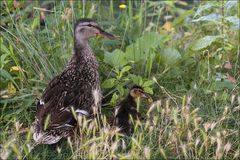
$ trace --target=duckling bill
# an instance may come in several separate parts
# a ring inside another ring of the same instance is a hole
[[[141,117],[141,115],[137,110],[137,106],[136,99],[139,97],[148,98],[146,99],[151,99],[151,97],[146,93],[142,87],[135,85],[130,90],[128,95],[115,107],[115,111],[114,120],[113,124],[119,128],[121,133],[128,134],[132,133],[133,129],[133,124],[132,124],[130,116],[135,120]]]
[[[101,110],[101,92],[97,61],[88,43],[89,39],[98,36],[96,35],[101,35],[107,38],[113,39],[115,36],[105,31],[99,27],[95,20],[91,19],[81,19],[76,22],[74,29],[74,53],[71,59],[62,72],[50,81],[37,104],[37,111],[35,117],[33,138],[37,143],[48,144],[52,144],[56,143],[61,139],[68,136],[70,132],[74,129],[77,123],[76,119],[74,118],[73,111],[77,114],[83,115],[87,117],[99,117]]]

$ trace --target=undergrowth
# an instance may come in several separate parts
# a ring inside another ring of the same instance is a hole
[[[171,1],[126,1],[125,5],[120,5],[120,1],[49,1],[45,2],[35,1],[28,3],[24,1],[7,1],[0,1],[1,13],[0,42],[1,46],[0,69],[1,90],[0,97],[0,159],[101,159],[226,159],[239,159],[240,149],[239,141],[240,109],[239,81],[240,77],[239,30],[239,1],[205,1],[201,2]],[[50,79],[62,71],[72,54],[73,46],[73,23],[81,17],[95,18],[101,27],[109,32],[120,36],[118,40],[92,39],[90,43],[100,65],[99,71],[102,84],[103,98],[102,107],[104,127],[98,128],[93,121],[78,117],[78,126],[74,137],[63,140],[55,145],[35,145],[32,139],[32,125],[36,108],[36,103]],[[143,101],[138,103],[140,110],[144,116],[143,120],[135,122],[134,132],[132,136],[125,136],[118,133],[116,128],[109,125],[113,115],[112,110],[119,100],[127,94],[128,88],[134,84],[142,85],[147,93],[151,93],[154,101],[151,105]]]

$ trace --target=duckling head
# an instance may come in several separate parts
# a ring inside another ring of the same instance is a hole
[[[135,85],[130,89],[129,95],[134,98],[143,97],[144,98],[151,99],[150,95],[144,91],[144,90],[141,86]]]

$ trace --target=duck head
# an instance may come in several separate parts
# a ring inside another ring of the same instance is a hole
[[[80,43],[85,43],[83,42],[88,41],[89,38],[92,38],[98,36],[107,37],[105,38],[113,39],[117,38],[117,37],[107,32],[100,28],[96,21],[97,20],[92,19],[84,18],[77,21],[74,28],[74,32],[75,42]]]

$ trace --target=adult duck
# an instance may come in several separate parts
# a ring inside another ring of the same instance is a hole
[[[88,40],[93,37],[100,36],[106,37],[111,39],[115,38],[115,36],[102,30],[98,25],[94,19],[81,19],[76,22],[74,29],[74,53],[71,59],[64,69],[62,73],[56,76],[50,81],[37,104],[37,110],[35,118],[33,139],[38,143],[47,144],[54,144],[64,137],[67,137],[77,124],[77,122],[74,116],[80,114],[89,117],[95,117],[100,114],[101,93],[97,61],[89,45]]]

